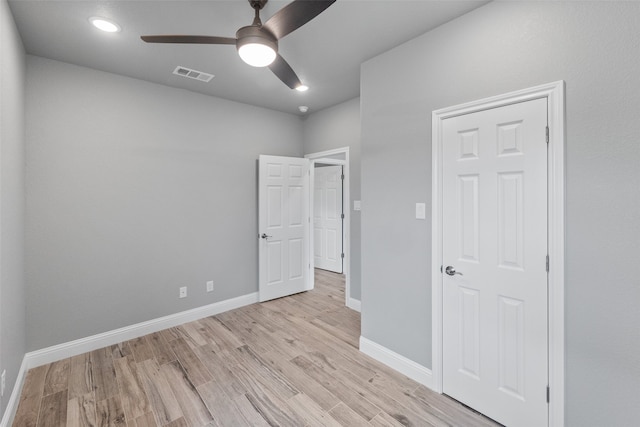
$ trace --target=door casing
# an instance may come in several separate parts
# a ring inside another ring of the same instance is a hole
[[[549,426],[555,427],[564,425],[564,376],[565,372],[564,325],[564,293],[565,187],[565,122],[564,81],[555,82],[433,111],[432,116],[432,255],[431,263],[432,277],[432,379],[431,388],[442,394],[442,353],[443,349],[442,318],[443,311],[442,296],[443,277],[440,268],[443,262],[442,245],[442,121],[448,118],[535,99],[547,98],[549,131],[548,164],[547,174],[549,269],[548,277],[549,295],[548,300],[549,350]]]

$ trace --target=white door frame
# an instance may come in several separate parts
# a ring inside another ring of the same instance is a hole
[[[442,394],[442,353],[443,349],[442,320],[443,311],[442,302],[442,275],[440,271],[442,264],[442,121],[448,118],[535,99],[547,98],[549,135],[547,183],[548,201],[548,251],[549,256],[548,295],[549,385],[550,389],[549,408],[549,427],[564,426],[564,377],[565,373],[564,316],[564,289],[565,193],[565,125],[564,80],[446,108],[433,111],[432,116],[432,256],[431,264],[432,277],[432,388]]]
[[[345,176],[344,182],[343,195],[344,218],[343,243],[344,252],[345,256],[343,262],[343,273],[345,276],[345,305],[350,308],[355,310],[360,311],[359,305],[353,303],[351,298],[350,287],[350,190],[349,146],[305,155],[304,157],[311,160],[310,171],[311,169],[310,196],[310,212],[313,213],[314,187],[314,173],[315,163],[341,165],[345,166],[343,172]],[[327,158],[327,157],[344,153],[344,160]],[[313,254],[313,234],[311,231],[310,236],[310,253]],[[314,257],[310,257],[311,266],[313,271]],[[313,280],[313,273],[311,280]]]

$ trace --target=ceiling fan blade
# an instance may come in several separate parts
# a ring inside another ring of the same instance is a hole
[[[172,43],[195,44],[217,44],[236,45],[236,39],[234,38],[210,36],[190,35],[147,35],[140,38],[147,43]]]
[[[286,62],[282,56],[278,54],[276,58],[273,63],[269,65],[270,70],[284,83],[290,88],[294,89],[302,84],[290,65]]]
[[[337,0],[295,0],[278,11],[262,26],[270,31],[277,39],[280,39],[307,23],[333,4]]]

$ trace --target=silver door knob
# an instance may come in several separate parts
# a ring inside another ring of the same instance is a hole
[[[263,239],[266,239],[271,237],[273,236],[267,235],[265,234],[267,233],[263,233],[260,237]]]
[[[458,275],[464,275],[461,273],[456,271],[454,267],[452,266],[447,266],[445,269],[445,273],[451,276]]]

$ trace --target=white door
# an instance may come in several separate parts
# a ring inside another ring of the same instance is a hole
[[[342,166],[322,166],[314,168],[314,266],[318,268],[339,273],[343,273],[342,256],[342,209],[343,205],[342,186]]]
[[[259,300],[264,301],[308,290],[310,285],[309,232],[309,159],[260,155],[259,161]]]
[[[548,383],[547,298],[547,145],[546,141],[547,101],[543,98],[446,119],[443,123],[443,346],[443,392],[509,427],[530,426],[540,427],[548,424],[547,387]]]

